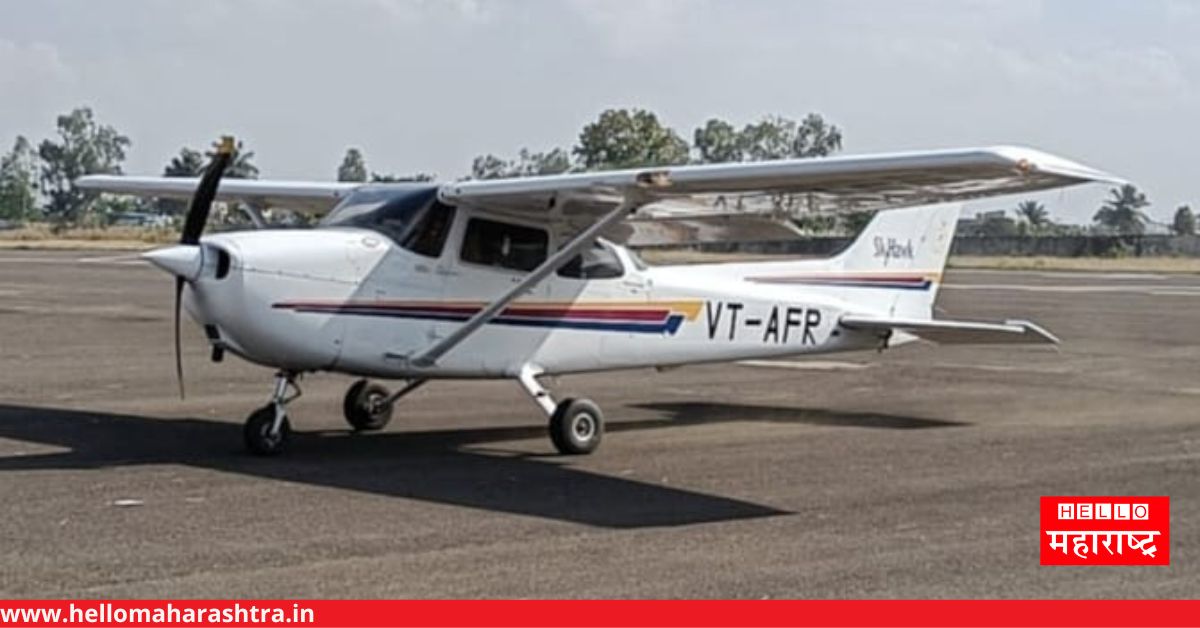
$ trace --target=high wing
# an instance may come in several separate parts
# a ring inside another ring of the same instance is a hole
[[[326,213],[352,191],[364,183],[284,181],[233,179],[225,178],[221,181],[217,194],[218,200],[242,200],[264,208],[279,207],[319,214]],[[149,177],[106,175],[89,175],[77,179],[75,183],[78,188],[109,193],[151,197],[187,199],[195,192],[199,180],[195,178]]]
[[[651,217],[656,206],[668,215],[686,214],[689,207],[701,213],[737,202],[751,206],[784,195],[800,196],[808,210],[868,210],[974,199],[1058,188],[1090,182],[1123,183],[1112,175],[1032,148],[1000,147],[942,150],[742,163],[658,167],[496,180],[461,181],[443,184],[438,192],[444,203],[473,205],[535,221],[559,223],[567,232],[581,230],[634,194]],[[326,213],[362,183],[224,179],[218,191],[217,199],[247,201],[259,207],[281,207],[320,214]],[[141,196],[188,198],[196,188],[198,179],[101,175],[79,177],[75,184],[82,189]]]
[[[731,206],[733,197],[742,202],[770,199],[783,195],[799,195],[807,208],[817,210],[869,210],[956,201],[1045,190],[1092,182],[1124,183],[1120,179],[1095,169],[1033,149],[1001,146],[993,147],[724,164],[672,166],[498,180],[466,181],[444,184],[440,191],[442,200],[451,204],[467,204],[537,220],[567,221],[578,230],[634,192],[648,203],[660,202],[677,207],[690,202],[699,207]]]
[[[991,323],[966,321],[917,319],[902,319],[847,315],[840,319],[841,325],[849,329],[872,331],[887,334],[896,329],[939,344],[1058,344],[1058,340],[1054,335],[1030,321],[1012,320],[1001,323]]]

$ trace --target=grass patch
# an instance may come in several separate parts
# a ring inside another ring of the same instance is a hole
[[[140,250],[178,241],[178,231],[170,228],[125,227],[98,228],[94,227],[78,227],[65,229],[55,233],[49,224],[30,224],[17,229],[0,231],[0,249],[87,249],[110,250]]]
[[[949,259],[950,268],[1010,270],[1055,270],[1089,272],[1144,272],[1167,273],[1200,273],[1200,258],[1176,257],[1130,257],[1110,258],[1088,257],[1069,258],[1065,257],[1048,257],[954,256]]]

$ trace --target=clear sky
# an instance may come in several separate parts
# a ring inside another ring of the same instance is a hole
[[[1200,183],[1193,158],[1200,135],[1200,2],[1180,0],[510,0],[206,0],[199,2],[111,0],[0,0],[0,142],[6,150],[17,133],[40,139],[53,133],[55,115],[83,103],[134,140],[126,172],[156,174],[181,145],[203,146],[221,133],[235,133],[254,150],[264,177],[331,179],[347,146],[360,146],[373,170],[397,173],[425,171],[450,179],[465,174],[474,155],[572,145],[579,128],[607,107],[638,106],[652,109],[685,137],[707,117],[721,116],[739,125],[772,112],[797,118],[816,110],[844,128],[847,153],[1006,143],[1036,146],[1117,174],[1144,187],[1154,204],[1150,214],[1165,221],[1180,202],[1200,206]],[[1056,219],[1088,221],[1103,190],[1076,190],[1044,197]]]

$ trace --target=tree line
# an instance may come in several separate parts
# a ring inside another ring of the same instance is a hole
[[[782,116],[769,116],[738,129],[726,121],[714,118],[695,130],[691,144],[673,129],[661,123],[655,113],[641,109],[612,109],[602,112],[596,120],[584,126],[575,145],[569,148],[558,147],[536,152],[527,147],[520,149],[514,157],[506,158],[492,154],[480,155],[472,161],[469,179],[491,179],[637,167],[826,156],[841,149],[841,130],[836,126],[828,123],[818,114],[810,114],[798,122]],[[356,148],[349,148],[337,172],[339,181],[389,181],[375,173],[369,175],[362,152]],[[432,178],[422,174],[407,180],[427,180]]]
[[[1156,224],[1143,210],[1151,204],[1145,194],[1129,183],[1111,190],[1093,217],[1093,225],[1087,226],[1054,223],[1044,203],[1033,200],[1026,200],[1018,203],[1014,211],[1016,218],[1010,218],[1006,212],[987,212],[967,221],[966,228],[960,230],[960,234],[971,236],[1040,236],[1063,235],[1142,235],[1149,225]],[[1181,205],[1176,210],[1170,223],[1160,225],[1176,235],[1195,235],[1197,231],[1197,217],[1189,205]]]
[[[649,166],[757,161],[790,158],[820,158],[842,150],[843,131],[816,112],[798,120],[773,114],[740,125],[715,117],[694,128],[689,139],[661,121],[654,112],[639,108],[605,109],[595,120],[583,126],[573,146],[536,151],[525,146],[510,157],[482,154],[471,161],[469,178],[490,179]],[[17,222],[47,220],[63,226],[89,222],[103,225],[108,216],[135,211],[179,217],[185,209],[185,202],[168,199],[153,201],[87,193],[74,187],[73,180],[86,174],[120,174],[132,141],[113,127],[98,121],[92,109],[85,105],[57,117],[55,135],[36,144],[19,135],[8,152],[0,156],[0,220]],[[1143,211],[1149,204],[1146,195],[1130,184],[1114,189],[1094,216],[1093,232],[1138,234],[1151,222]],[[1017,221],[1002,215],[980,222],[981,235],[1060,234],[1071,227],[1053,223],[1043,203],[1025,200],[1016,207]],[[370,170],[360,148],[348,147],[335,173],[338,181],[377,183],[433,180],[428,173],[397,175]],[[871,217],[866,211],[838,217],[795,211],[790,199],[780,199],[776,201],[801,228],[811,231],[856,230]],[[164,165],[162,175],[170,177],[199,177],[213,150],[184,147]],[[254,152],[239,141],[227,177],[254,179],[260,175]],[[1170,226],[1175,233],[1192,234],[1196,232],[1196,216],[1188,206],[1179,207]]]

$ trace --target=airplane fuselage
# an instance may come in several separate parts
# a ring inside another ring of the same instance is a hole
[[[185,295],[185,305],[194,318],[206,327],[210,342],[259,364],[295,372],[325,370],[379,378],[513,378],[525,367],[549,374],[677,365],[861,349],[879,342],[876,337],[840,328],[837,320],[851,308],[835,297],[815,291],[747,281],[746,265],[645,266],[621,246],[601,244],[611,255],[605,278],[548,277],[464,342],[429,366],[416,366],[411,358],[446,336],[523,276],[523,271],[465,262],[460,254],[461,230],[472,213],[460,211],[439,257],[410,252],[373,230],[349,228],[232,233],[205,237],[205,267]],[[222,264],[216,249],[230,257]]]

